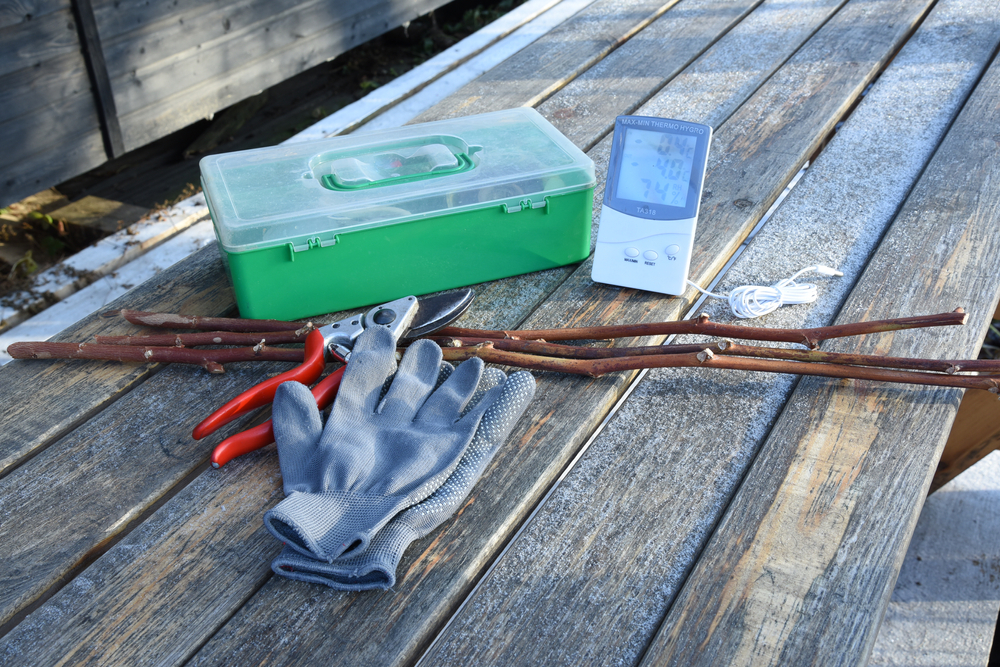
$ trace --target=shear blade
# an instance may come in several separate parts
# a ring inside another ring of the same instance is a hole
[[[428,334],[446,326],[462,315],[471,304],[474,298],[474,291],[468,287],[460,289],[444,292],[428,297],[419,297],[418,302],[418,310],[414,317],[409,330],[405,333],[404,338],[414,338]]]

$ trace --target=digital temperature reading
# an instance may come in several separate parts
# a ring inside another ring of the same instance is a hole
[[[705,125],[675,120],[633,116],[619,116],[616,121],[592,275],[594,281],[670,294],[682,294],[685,289],[712,129]]]
[[[686,204],[697,141],[694,137],[669,134],[637,129],[626,129],[624,145],[616,195],[621,198],[683,208]]]

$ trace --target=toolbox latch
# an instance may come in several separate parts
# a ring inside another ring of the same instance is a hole
[[[509,205],[505,203],[501,205],[504,212],[509,213],[515,213],[526,210],[546,208],[548,204],[548,199],[546,196],[541,202],[534,202],[530,199],[525,199],[521,200],[515,205]]]
[[[322,248],[336,245],[338,239],[336,235],[333,238],[324,240],[320,236],[316,236],[306,239],[305,243],[297,245],[291,241],[285,244],[289,251],[290,259],[294,262],[296,253],[303,252],[315,248]]]

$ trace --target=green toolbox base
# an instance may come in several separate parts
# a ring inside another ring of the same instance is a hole
[[[589,256],[592,218],[593,189],[546,197],[544,207],[508,212],[505,205],[337,234],[335,244],[296,252],[290,244],[239,253],[222,250],[233,282],[241,318],[296,319],[384,302],[410,294],[419,295],[578,262]]]

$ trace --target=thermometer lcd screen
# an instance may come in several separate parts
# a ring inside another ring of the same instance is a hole
[[[686,121],[640,116],[618,116],[616,120],[591,275],[595,282],[676,295],[683,294],[686,289],[712,131],[710,126]]]
[[[685,135],[667,132],[628,128],[625,133],[617,185],[616,198],[682,208],[687,204],[698,138],[689,134]]]

